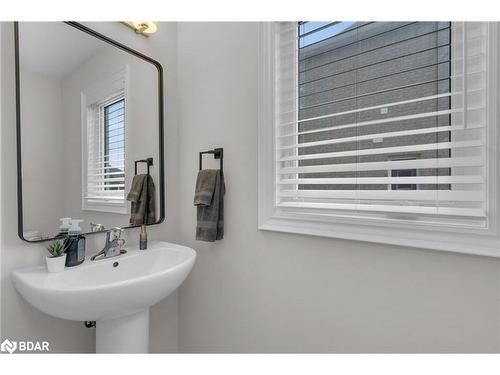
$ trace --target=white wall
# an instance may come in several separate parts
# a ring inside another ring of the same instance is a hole
[[[13,28],[12,23],[4,22],[1,26],[1,105],[1,169],[2,173],[1,200],[1,241],[0,245],[1,265],[1,337],[22,340],[49,340],[53,352],[94,352],[94,330],[85,328],[81,322],[71,322],[50,317],[38,311],[22,299],[14,289],[10,279],[10,273],[14,268],[42,264],[45,245],[36,245],[23,242],[17,236],[16,164],[14,59]],[[177,180],[177,111],[175,91],[176,87],[176,25],[172,23],[162,23],[154,37],[147,39],[134,33],[116,21],[108,23],[87,23],[88,26],[140,51],[159,61],[165,69],[165,125],[166,197],[166,220],[163,224],[149,228],[150,238],[167,240],[177,242],[176,200],[178,187]],[[151,350],[155,352],[177,352],[178,333],[177,328],[177,294],[175,293],[151,309]],[[101,235],[89,237],[87,244],[89,252],[99,248],[104,241]],[[127,234],[128,243],[137,243],[139,234],[137,230],[129,230]]]
[[[178,27],[178,45],[180,158],[179,225],[181,242],[198,250],[197,261],[191,274],[179,291],[180,350],[186,352],[499,352],[500,348],[500,260],[402,247],[261,231],[257,230],[257,23],[180,23]],[[226,181],[225,239],[212,244],[194,241],[195,211],[192,205],[192,193],[197,171],[197,155],[200,150],[224,146],[224,170]]]

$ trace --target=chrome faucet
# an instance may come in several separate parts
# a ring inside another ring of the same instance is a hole
[[[123,231],[121,228],[112,228],[111,230],[107,231],[106,236],[106,240],[104,248],[99,252],[90,258],[92,261],[97,260],[104,259],[112,257],[117,256],[126,252],[123,248],[124,244],[125,244],[125,240],[120,237]]]

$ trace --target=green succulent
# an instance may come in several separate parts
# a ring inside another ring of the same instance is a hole
[[[65,250],[65,247],[63,241],[59,240],[57,241],[55,241],[52,243],[47,247],[47,251],[53,256],[51,257],[59,257],[63,255]]]

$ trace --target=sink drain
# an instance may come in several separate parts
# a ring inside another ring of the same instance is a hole
[[[119,262],[114,262],[113,265],[113,267],[117,267],[119,264]]]

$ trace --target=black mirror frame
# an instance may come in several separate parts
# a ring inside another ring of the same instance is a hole
[[[165,218],[165,185],[164,162],[164,120],[163,67],[159,62],[102,34],[95,31],[77,22],[69,21],[64,23],[90,35],[145,61],[152,64],[157,68],[158,74],[158,107],[159,115],[158,119],[159,125],[159,197],[160,218],[155,223],[146,225],[156,225],[162,223]],[[55,237],[38,240],[28,240],[24,238],[23,223],[22,164],[21,135],[20,96],[20,75],[19,52],[19,23],[14,21],[15,73],[15,77],[16,119],[16,135],[17,157],[17,190],[18,212],[18,237],[24,241],[31,243],[35,243],[53,240],[59,237]],[[105,233],[105,230],[100,232],[91,232],[83,233],[84,236],[92,234]],[[139,225],[127,226],[122,228],[125,229],[140,227]]]

